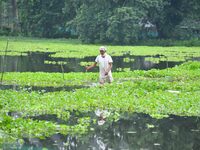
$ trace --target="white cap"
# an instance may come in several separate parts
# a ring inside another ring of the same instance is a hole
[[[107,50],[105,46],[102,46],[98,49],[101,50],[106,51]]]

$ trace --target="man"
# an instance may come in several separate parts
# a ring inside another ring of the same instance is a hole
[[[100,53],[101,54],[97,56],[95,60],[95,63],[90,66],[86,67],[86,71],[90,70],[91,69],[97,65],[98,63],[99,67],[99,80],[100,84],[104,84],[107,80],[110,84],[113,80],[112,74],[111,72],[113,60],[112,60],[111,56],[106,53],[106,47],[102,46],[99,49]]]

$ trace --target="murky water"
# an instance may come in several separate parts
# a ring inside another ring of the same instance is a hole
[[[130,115],[126,115],[122,116],[120,120],[114,123],[110,122],[105,122],[102,126],[93,125],[94,131],[90,131],[89,134],[85,135],[81,137],[71,136],[65,136],[57,134],[45,140],[33,139],[25,139],[25,145],[18,145],[16,144],[14,149],[23,149],[21,150],[29,149],[40,150],[44,149],[53,150],[65,150],[63,149],[72,150],[199,150],[200,146],[200,118],[192,117],[185,117],[171,116],[167,118],[159,120],[151,118],[150,116],[143,114],[134,114]],[[13,149],[10,146],[9,149]]]
[[[44,140],[34,139],[24,139],[25,143],[21,146],[18,142],[14,145],[4,145],[3,149],[8,150],[12,149],[27,150],[81,150],[200,150],[200,118],[194,117],[185,117],[171,116],[162,120],[152,119],[150,116],[142,114],[137,114],[127,115],[122,115],[120,120],[116,122],[105,121],[104,125],[92,124],[93,129],[86,135],[80,137],[76,136],[65,136],[58,134]],[[48,72],[84,72],[85,70],[81,62],[93,62],[96,57],[76,58],[52,58],[50,55],[54,53],[31,52],[26,56],[8,56],[6,57],[0,56],[0,72],[4,71],[7,72],[35,72],[39,71]],[[124,71],[124,69],[135,70],[148,70],[153,68],[162,69],[175,66],[183,63],[182,61],[178,62],[160,61],[156,63],[144,60],[148,57],[159,58],[164,57],[159,55],[155,56],[139,56],[123,55],[125,56],[112,57],[114,62],[113,71]],[[81,86],[65,87],[26,87],[22,87],[31,92],[33,90],[45,92],[51,92],[63,90],[72,91],[78,88],[86,88]],[[47,115],[45,116],[41,116],[31,119],[47,120],[72,125],[76,122],[73,119],[68,122],[64,122],[56,118],[56,116],[51,116]],[[1,85],[0,90],[10,89],[17,90],[22,90],[21,87],[13,85]],[[9,114],[14,117],[18,117],[20,114],[13,112]],[[186,60],[195,60],[200,61],[200,58],[189,58]],[[92,70],[97,73],[98,67]],[[90,115],[90,117],[95,118],[95,114]]]
[[[81,65],[82,62],[94,62],[95,58],[96,57],[74,58],[54,58],[50,55],[55,53],[32,52],[28,52],[27,56],[11,56],[3,57],[5,56],[0,56],[0,72],[4,71],[7,72],[36,72],[40,71],[45,72],[84,72],[85,68],[83,64]],[[153,68],[162,69],[170,67],[174,67],[176,65],[183,63],[182,61],[178,62],[162,61],[157,62],[157,63],[151,61],[147,61],[144,59],[149,58],[154,58],[158,59],[164,56],[163,55],[149,56],[134,56],[127,54],[123,56],[114,56],[112,57],[114,62],[113,65],[113,71],[125,71],[122,69],[137,70],[148,70]],[[186,61],[189,60],[199,60],[200,62],[200,58],[196,58],[190,57],[192,58],[187,58]],[[90,71],[96,72],[98,71],[98,67],[97,67]]]
[[[9,89],[17,91],[21,91],[21,90],[30,92],[35,91],[41,92],[44,93],[49,92],[64,91],[75,91],[76,89],[85,88],[89,88],[90,86],[83,85],[77,86],[79,85],[70,86],[54,87],[49,86],[49,87],[32,86],[22,86],[24,87],[17,85],[1,85],[0,83],[0,90],[7,90]]]

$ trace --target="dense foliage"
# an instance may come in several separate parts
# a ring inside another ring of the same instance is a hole
[[[198,19],[199,17],[200,1],[196,0],[189,1],[187,0],[129,0],[112,0],[108,1],[104,0],[46,0],[47,1],[37,0],[32,1],[26,0],[0,0],[0,35],[14,35],[18,34],[27,36],[46,37],[50,38],[63,37],[68,37],[79,38],[86,43],[92,43],[107,42],[117,44],[132,44],[142,40],[160,38],[182,39],[199,38],[199,33],[200,29]]]

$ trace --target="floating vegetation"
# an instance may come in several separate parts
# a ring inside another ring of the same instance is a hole
[[[9,56],[27,56],[27,53],[25,52],[9,51],[7,51],[6,55]],[[5,54],[5,52],[4,51],[0,51],[0,56],[4,56]]]
[[[66,65],[68,63],[65,61],[50,61],[46,60],[45,62],[44,60],[44,64],[53,64]]]
[[[160,60],[161,62],[161,59],[159,58],[151,57],[147,57],[146,56],[145,61],[150,61],[154,63],[159,63]]]
[[[127,57],[123,59],[123,62],[128,62],[126,63],[133,62],[134,62],[134,59],[132,58]]]
[[[3,84],[8,85],[14,85],[14,84],[23,86],[27,85],[28,86],[41,86],[45,87],[50,86],[58,87],[63,86],[67,86],[78,85],[89,84],[98,80],[97,77],[98,76],[97,73],[65,73],[64,76],[64,80],[63,78],[63,74],[61,73],[50,73],[40,72],[34,73],[30,72],[24,73],[14,72],[10,73],[12,72],[8,73],[5,73],[4,76]]]
[[[95,56],[99,53],[98,51],[99,45],[93,45],[81,44],[81,42],[77,40],[66,40],[62,39],[56,40],[57,39],[52,40],[44,39],[37,39],[31,38],[27,39],[21,38],[11,38],[9,42],[9,45],[8,49],[9,51],[7,55],[21,55],[21,53],[29,52],[32,51],[37,52],[35,51],[44,52],[56,52],[50,56],[54,57],[70,58],[71,57],[82,58],[90,56]],[[149,56],[162,55],[169,57],[167,61],[172,61],[170,60],[170,56],[174,56],[178,58],[172,58],[176,60],[176,61],[184,59],[184,57],[200,57],[200,54],[199,47],[184,47],[178,46],[170,47],[148,46],[108,46],[108,53],[112,55],[113,56],[132,55],[137,56],[142,56],[151,55]],[[1,38],[0,45],[0,55],[4,55],[5,44],[7,40],[7,39],[0,37]],[[132,60],[124,60],[127,61],[134,61]]]
[[[33,138],[35,137],[43,139],[57,133],[65,135],[70,134],[85,134],[90,130],[93,124],[97,124],[97,117],[94,117],[96,110],[107,110],[106,123],[119,120],[122,115],[126,113],[131,114],[136,112],[138,113],[142,112],[156,118],[160,119],[172,114],[180,116],[200,116],[200,63],[198,62],[189,62],[175,67],[162,70],[158,70],[154,69],[147,71],[138,70],[134,71],[121,72],[113,73],[115,81],[111,84],[106,84],[103,86],[92,86],[89,88],[78,89],[75,91],[62,91],[45,93],[41,92],[21,90],[20,91],[10,90],[0,90],[0,132],[1,134],[0,141],[14,139]],[[5,73],[4,76],[3,84],[9,85],[10,84],[34,86],[53,86],[57,87],[67,85],[87,85],[98,81],[98,73],[72,73],[64,74],[64,80],[61,73],[45,73],[41,72],[31,73],[18,73]],[[42,115],[54,115],[60,120],[66,123],[36,119],[32,119]],[[75,118],[73,125],[69,123],[72,117]],[[147,124],[147,128],[153,128],[152,124]],[[11,116],[12,113],[16,115]]]
[[[88,66],[93,64],[95,62],[80,62],[80,65],[83,66]]]
[[[123,68],[117,68],[116,71],[123,71]]]
[[[93,83],[98,81],[98,73],[93,73],[89,72],[85,73],[65,73],[64,76],[64,80],[63,78],[63,74],[61,73],[55,73],[35,72],[37,73],[27,72],[22,73],[16,72],[8,72],[4,74],[3,84],[8,85],[14,85],[14,84],[23,86],[27,85],[28,86],[53,86],[58,87],[68,85],[85,85]],[[200,74],[198,70],[198,66],[199,62],[188,62],[178,67],[170,68],[162,70],[158,70],[154,69],[147,71],[141,70],[129,71],[129,68],[123,70],[125,71],[127,72],[115,72],[113,74],[114,77],[116,82],[118,81],[130,79],[131,80],[161,80],[164,82],[168,82],[166,84],[171,84],[173,80],[173,84],[188,84],[189,81],[194,84],[197,83],[193,81],[199,80],[199,76]],[[187,68],[194,68],[194,70],[190,69],[184,69]],[[123,68],[118,68],[119,71],[121,71],[122,69]],[[186,82],[185,81],[186,79],[190,80]],[[180,82],[182,79],[184,83]],[[170,82],[168,83],[169,80]]]
[[[132,69],[128,68],[117,68],[116,70],[120,72],[122,71],[127,72],[128,72]]]

